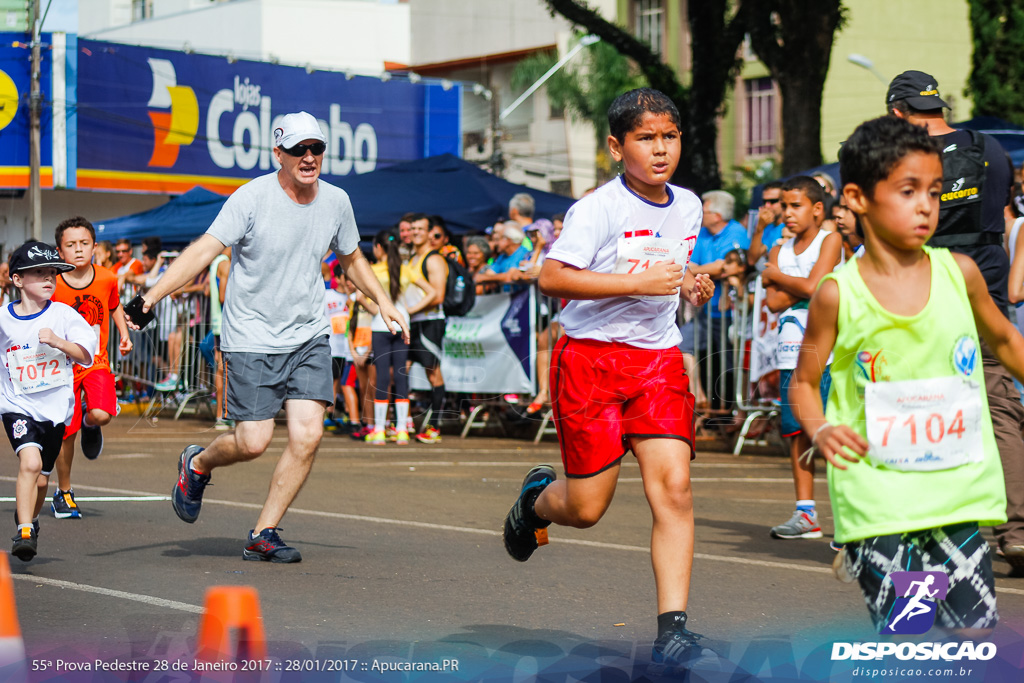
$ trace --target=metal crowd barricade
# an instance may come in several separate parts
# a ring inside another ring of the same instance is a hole
[[[470,398],[460,398],[460,401],[467,401],[473,404],[459,436],[466,439],[471,431],[484,429],[496,423],[503,436],[508,436],[508,430],[498,415],[501,409],[506,408],[508,404],[502,400],[503,394],[481,396],[475,395]],[[537,326],[536,331],[539,335],[542,308],[547,306],[549,324],[547,328],[549,351],[552,347],[556,338],[549,322],[554,320],[560,309],[560,301],[542,296],[536,281],[531,281],[528,286],[532,289],[531,300],[533,304],[531,315]],[[544,408],[544,414],[534,440],[536,444],[546,434],[556,433],[552,421],[551,408]],[[535,396],[539,388],[536,379],[530,390]],[[531,359],[531,363],[536,363],[536,354]]]
[[[698,406],[697,412],[703,416],[707,425],[709,419],[730,417],[730,422],[742,412],[745,416],[733,448],[733,455],[739,455],[745,445],[752,443],[761,446],[771,445],[764,437],[752,442],[748,435],[754,422],[760,418],[765,418],[774,423],[779,414],[778,403],[757,396],[758,381],[752,382],[749,371],[754,339],[756,332],[753,323],[758,313],[750,303],[745,290],[737,293],[729,316],[723,311],[716,325],[712,314],[719,303],[708,302],[693,318],[693,356],[697,364],[697,378],[707,399],[706,407]],[[728,296],[728,291],[723,291],[722,296]],[[697,395],[696,387],[690,389]],[[760,286],[759,278],[755,283]]]
[[[545,297],[539,293],[539,287],[536,299],[538,306],[546,305],[548,309],[549,323],[546,329],[540,332],[546,334],[547,338],[549,357],[549,369],[550,362],[553,358],[554,345],[560,335],[554,328],[561,312],[561,299],[554,297]],[[534,444],[539,444],[545,435],[553,434],[557,437],[557,425],[553,417],[553,407],[549,407],[544,410],[544,414],[534,440]],[[553,398],[549,385],[549,400]]]
[[[169,297],[158,304],[157,317],[144,331],[129,330],[134,349],[126,356],[121,356],[119,349],[119,334],[111,320],[108,350],[112,373],[122,382],[122,402],[138,404],[141,415],[148,417],[156,414],[165,408],[174,407],[177,420],[191,404],[195,415],[204,406],[213,415],[210,403],[213,397],[213,372],[201,354],[199,344],[209,332],[209,296],[201,292]],[[180,346],[175,358],[168,357],[171,336],[180,337]],[[134,288],[128,285],[121,300],[127,302],[134,294]],[[173,372],[179,377],[172,385],[160,384]]]
[[[752,367],[751,361],[754,350],[753,345],[757,327],[754,323],[759,315],[744,292],[739,297],[740,301],[735,322],[736,328],[739,332],[734,350],[735,355],[736,381],[735,385],[736,403],[738,410],[745,412],[746,416],[738,434],[733,450],[733,455],[740,455],[745,444],[752,443],[759,446],[770,446],[769,442],[764,437],[769,431],[764,432],[755,440],[749,440],[748,435],[753,424],[758,419],[763,417],[769,421],[771,425],[777,425],[777,419],[780,414],[780,409],[777,403],[768,398],[757,396],[757,388],[760,378],[754,380],[750,373]],[[755,288],[760,288],[760,276],[755,282]]]
[[[728,393],[725,386],[721,391],[716,391],[719,380],[727,381],[729,368],[725,364],[732,354],[726,353],[728,345],[728,321],[732,318],[724,312],[720,312],[717,335],[715,333],[715,314],[718,301],[710,301],[697,311],[693,318],[693,357],[696,361],[697,377],[700,387],[707,399],[707,405],[697,410],[705,417],[721,417],[734,414],[727,402]],[[695,387],[691,387],[691,391],[696,395]],[[716,367],[716,359],[721,366]]]

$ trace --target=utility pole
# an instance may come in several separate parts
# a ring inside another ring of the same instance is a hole
[[[494,86],[492,69],[488,65],[486,73],[486,88],[494,93],[490,101],[490,120],[492,147],[492,153],[489,162],[491,173],[497,177],[504,178],[505,162],[502,147],[502,130],[499,112],[500,97]]]
[[[41,194],[40,168],[41,164],[41,142],[40,119],[41,100],[40,83],[41,57],[41,25],[40,0],[32,0],[31,84],[29,105],[30,123],[30,164],[29,197],[31,209],[32,237],[36,240],[42,241]]]

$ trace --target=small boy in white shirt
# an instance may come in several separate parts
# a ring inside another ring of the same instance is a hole
[[[65,428],[74,413],[72,362],[85,366],[92,365],[92,350],[97,344],[96,334],[82,316],[69,306],[50,300],[55,290],[57,274],[75,269],[62,260],[54,247],[40,242],[29,241],[11,255],[10,271],[21,298],[0,308],[0,340],[5,356],[0,368],[0,411],[5,431],[20,461],[16,486],[17,532],[13,539],[11,554],[26,562],[36,556],[39,512],[46,497],[48,477],[61,450]]]

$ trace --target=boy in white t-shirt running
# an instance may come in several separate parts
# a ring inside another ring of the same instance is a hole
[[[10,258],[10,271],[21,298],[0,308],[0,343],[4,352],[4,361],[0,366],[0,412],[6,434],[19,459],[19,470],[16,483],[16,531],[11,554],[26,562],[36,555],[39,529],[38,514],[46,498],[48,478],[61,451],[65,428],[74,414],[72,362],[85,366],[92,365],[92,350],[97,344],[97,338],[91,326],[70,306],[50,300],[55,290],[57,274],[75,269],[62,260],[53,246],[31,240],[18,248]]]
[[[694,443],[694,402],[684,370],[676,314],[681,294],[698,307],[710,300],[715,287],[707,275],[694,276],[686,269],[701,226],[702,202],[689,191],[668,184],[681,154],[678,109],[664,94],[644,87],[618,96],[609,109],[609,148],[614,159],[623,164],[624,174],[576,203],[567,214],[562,232],[543,265],[539,281],[542,294],[570,300],[559,318],[566,332],[552,352],[550,388],[566,479],[557,481],[554,469],[546,464],[534,468],[526,475],[520,495],[504,522],[504,539],[507,552],[518,561],[526,561],[545,538],[550,522],[584,529],[597,523],[611,504],[623,455],[631,449],[638,460],[654,520],[651,547],[658,597],[658,634],[653,653],[654,662],[681,665],[699,656],[698,636],[684,628],[695,532],[688,470]]]

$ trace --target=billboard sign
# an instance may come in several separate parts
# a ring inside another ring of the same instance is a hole
[[[283,114],[306,110],[318,119],[328,141],[322,172],[326,179],[369,172],[379,167],[445,153],[461,154],[461,90],[458,85],[410,81],[404,78],[378,78],[83,39],[68,37],[57,84],[64,86],[66,135],[53,143],[65,146],[68,159],[67,187],[98,190],[179,193],[198,185],[226,194],[249,179],[276,169],[271,132]],[[13,61],[18,67],[11,78],[19,92],[27,93],[27,52],[12,58],[0,50],[0,70]],[[56,117],[58,98],[44,97],[44,104],[53,102],[53,112],[44,112],[43,119]],[[2,155],[0,165],[16,164]],[[0,98],[4,93],[0,76]],[[27,141],[27,114],[24,126]]]

